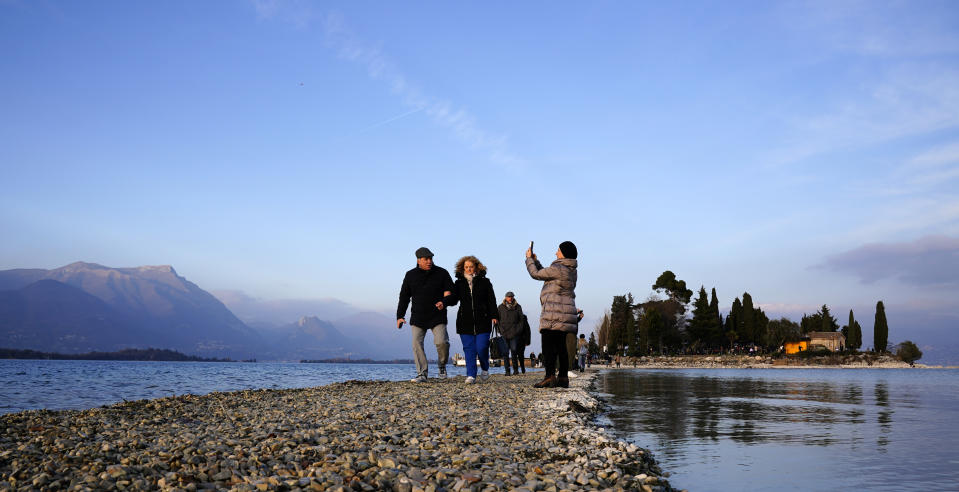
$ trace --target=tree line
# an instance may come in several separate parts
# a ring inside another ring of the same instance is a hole
[[[184,354],[175,350],[150,348],[144,349],[125,349],[113,352],[91,352],[80,354],[69,354],[46,352],[24,349],[0,348],[0,359],[63,360],[88,360],[111,361],[154,361],[217,362],[234,362],[230,359],[222,358],[206,358]]]
[[[604,346],[607,354],[635,356],[656,354],[697,353],[717,353],[749,347],[771,352],[779,350],[786,342],[796,342],[810,332],[841,332],[846,338],[846,350],[858,350],[862,345],[862,328],[850,309],[847,324],[841,326],[825,304],[815,313],[803,316],[799,324],[785,317],[770,320],[760,307],[756,306],[748,291],[735,298],[725,317],[721,314],[715,286],[707,296],[705,287],[701,286],[694,300],[692,290],[672,272],[667,270],[660,275],[652,286],[653,292],[645,301],[639,302],[629,293],[613,297],[612,304],[590,338],[591,353],[601,353]],[[887,352],[888,329],[883,302],[879,301],[876,307],[874,327],[874,352]]]

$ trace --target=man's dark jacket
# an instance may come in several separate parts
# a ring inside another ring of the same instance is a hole
[[[433,265],[430,270],[423,270],[417,266],[406,273],[400,291],[397,312],[397,319],[405,318],[407,308],[412,297],[411,317],[407,322],[420,328],[429,329],[437,325],[447,323],[447,309],[438,310],[435,305],[437,301],[442,301],[444,291],[453,291],[453,283],[448,271],[441,267]]]
[[[499,331],[502,336],[507,339],[512,339],[522,335],[523,325],[523,313],[521,305],[515,301],[511,304],[507,304],[504,300],[498,307],[499,321]]]
[[[485,277],[485,272],[479,270],[473,278],[473,290],[470,290],[467,279],[458,274],[456,282],[451,294],[445,301],[446,305],[451,306],[460,303],[456,323],[456,333],[461,334],[476,335],[482,333],[488,333],[492,332],[491,320],[499,317],[496,303],[496,299],[491,281]]]

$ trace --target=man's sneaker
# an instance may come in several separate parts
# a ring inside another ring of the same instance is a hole
[[[448,376],[446,371],[445,368],[441,368],[443,369],[440,369],[438,374],[438,378],[442,379],[446,379]]]
[[[481,381],[484,382],[486,382],[489,378],[489,374],[488,370],[482,370],[480,376],[479,376]]]
[[[475,378],[471,376],[468,376],[465,380],[465,384],[474,384],[475,380]]]
[[[418,376],[410,380],[411,382],[418,383],[422,383],[427,382],[427,378],[424,376]]]

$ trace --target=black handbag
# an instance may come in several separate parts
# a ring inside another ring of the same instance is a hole
[[[493,359],[499,359],[506,358],[509,354],[509,350],[505,338],[498,334],[495,324],[492,332],[494,336],[490,340],[490,357]]]

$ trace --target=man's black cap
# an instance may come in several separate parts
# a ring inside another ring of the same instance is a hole
[[[433,254],[428,248],[424,247],[420,247],[415,251],[416,258],[431,258],[434,256]]]

